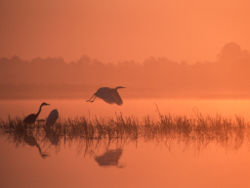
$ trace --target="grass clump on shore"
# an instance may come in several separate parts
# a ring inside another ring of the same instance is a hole
[[[54,125],[48,129],[45,127],[44,123],[38,123],[29,126],[24,124],[21,119],[14,119],[10,118],[6,121],[0,121],[0,130],[3,135],[7,136],[9,140],[17,145],[23,144],[39,146],[38,143],[45,145],[52,145],[57,146],[63,143],[69,143],[69,144],[77,142],[83,144],[86,152],[92,147],[96,147],[96,145],[104,142],[108,144],[118,142],[136,141],[139,139],[143,139],[146,141],[164,141],[177,140],[189,143],[191,142],[199,145],[203,144],[205,145],[211,142],[215,142],[224,145],[232,141],[235,148],[239,148],[245,139],[249,142],[250,122],[245,121],[244,118],[236,116],[233,118],[226,118],[219,115],[213,116],[198,114],[194,116],[180,116],[168,114],[164,114],[158,113],[159,116],[156,120],[147,116],[143,120],[139,120],[135,117],[125,117],[121,114],[106,119],[98,118],[89,119],[84,117],[74,119],[60,120]]]

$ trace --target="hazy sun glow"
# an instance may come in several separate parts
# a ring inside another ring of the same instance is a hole
[[[249,24],[250,20],[250,11],[249,13],[250,2],[246,0],[207,0],[203,1],[195,0],[151,0],[147,1],[139,0],[108,0],[104,1],[94,0],[55,0],[51,1],[37,0],[2,0],[0,3],[0,36],[1,40],[0,49],[0,56],[9,57],[17,55],[26,59],[30,59],[36,57],[62,57],[68,60],[74,60],[79,59],[83,54],[107,62],[111,61],[114,62],[126,60],[134,60],[141,61],[151,56],[162,56],[177,60],[186,60],[191,62],[209,60],[214,60],[216,55],[223,45],[229,42],[235,42],[239,44],[244,48],[250,49],[250,42],[249,38],[250,28]]]

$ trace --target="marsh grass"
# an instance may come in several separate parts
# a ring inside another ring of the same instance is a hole
[[[56,146],[57,147],[61,145],[62,143],[70,145],[77,143],[80,148],[84,148],[85,153],[91,151],[99,145],[108,145],[114,143],[119,143],[124,144],[132,141],[136,143],[138,139],[142,139],[146,141],[163,142],[169,143],[174,140],[180,141],[187,144],[189,143],[196,144],[198,147],[205,146],[213,142],[225,146],[229,145],[236,149],[240,148],[244,141],[249,142],[250,123],[246,121],[242,117],[236,116],[232,118],[226,118],[219,115],[214,116],[204,115],[198,113],[193,116],[180,116],[168,114],[162,114],[158,111],[158,118],[154,119],[148,116],[141,120],[139,120],[135,117],[125,117],[121,114],[117,114],[115,117],[109,118],[97,118],[89,119],[84,117],[73,119],[69,119],[58,121],[54,126],[47,129],[43,123],[38,123],[30,126],[23,124],[22,120],[17,118],[16,119],[10,118],[6,121],[0,121],[0,129],[3,135],[7,137],[9,141],[17,145],[26,144],[40,148],[39,142],[44,147]]]

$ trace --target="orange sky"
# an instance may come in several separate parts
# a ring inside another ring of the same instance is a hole
[[[133,59],[137,61],[141,61],[151,56],[164,56],[176,60],[185,60],[193,62],[197,60],[214,60],[223,45],[233,41],[241,45],[243,49],[250,49],[250,1],[246,0],[150,0],[106,0],[104,1],[98,0],[0,0],[0,57],[8,57],[16,55],[26,59],[34,58],[38,56],[43,57],[64,57],[67,61],[79,59],[83,54],[105,61],[110,61],[114,62]]]

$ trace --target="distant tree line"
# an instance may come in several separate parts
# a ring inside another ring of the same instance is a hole
[[[250,97],[250,55],[248,51],[242,49],[238,44],[232,43],[227,43],[218,54],[216,62],[198,62],[194,64],[189,64],[185,62],[178,62],[170,60],[166,58],[150,58],[141,63],[130,61],[121,62],[116,64],[106,63],[84,56],[75,62],[66,62],[61,58],[38,58],[28,61],[22,59],[16,56],[11,58],[0,58],[0,97],[4,98],[27,97],[79,97],[86,96],[90,92],[101,86],[111,86],[123,85],[128,88],[124,91],[126,96],[131,97],[192,97],[196,98],[203,97],[211,98],[222,97],[233,97],[246,98]]]

